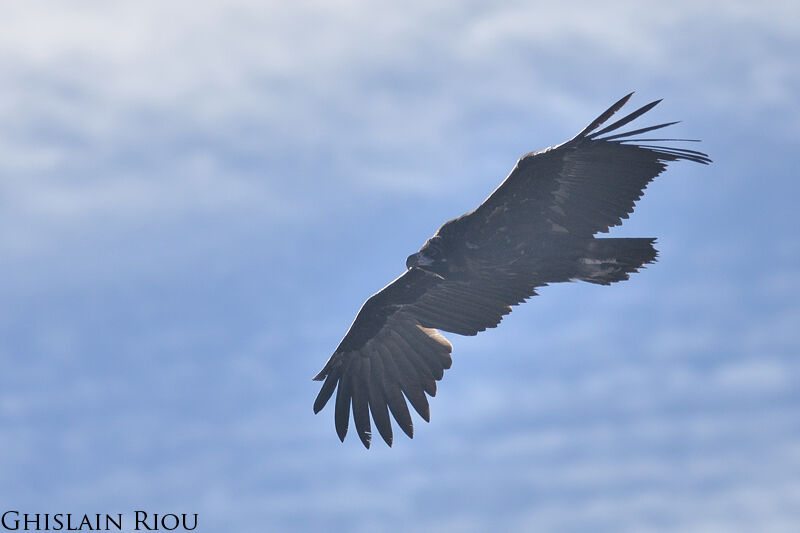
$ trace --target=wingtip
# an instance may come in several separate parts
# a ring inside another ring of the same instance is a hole
[[[586,137],[588,134],[596,129],[605,122],[625,105],[634,93],[634,90],[617,101],[607,109],[599,116],[582,130],[576,137],[577,138]]]
[[[611,107],[614,111],[612,114],[614,113],[624,106],[625,106],[635,93],[635,91],[631,91],[631,92],[627,94],[614,103]]]
[[[428,405],[428,408],[423,411],[425,412],[419,413],[425,422],[430,423],[430,409]]]
[[[369,449],[371,444],[371,433],[367,432],[363,434],[359,434],[360,439],[362,443],[366,449]]]
[[[414,435],[414,430],[413,423],[411,423],[407,425],[399,424],[401,428],[401,429],[409,438],[413,439]]]
[[[393,432],[391,428],[391,422],[386,421],[388,422],[388,426],[382,426],[376,422],[376,427],[380,436],[381,436],[384,442],[390,447],[392,446],[393,438]]]
[[[660,104],[663,100],[663,98],[659,98],[651,102],[644,107],[646,107],[648,111],[653,108]]]

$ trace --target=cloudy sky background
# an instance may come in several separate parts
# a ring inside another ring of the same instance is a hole
[[[800,241],[796,210],[800,111],[800,9],[794,1],[573,2],[237,2],[17,2],[0,7],[0,373],[0,500],[4,508],[36,513],[198,512],[202,531],[533,531],[800,531]],[[433,400],[430,425],[416,418],[416,437],[366,451],[353,435],[339,444],[329,408],[315,417],[310,409],[319,384],[311,382],[345,332],[364,299],[403,271],[405,258],[446,220],[476,206],[503,178],[520,154],[567,140],[617,98],[633,90],[634,105],[665,98],[639,125],[682,119],[670,135],[697,138],[715,162],[710,168],[679,162],[651,186],[633,218],[614,236],[659,236],[660,262],[613,288],[576,284],[550,287],[506,318],[500,328],[470,339],[451,335],[455,361]]]

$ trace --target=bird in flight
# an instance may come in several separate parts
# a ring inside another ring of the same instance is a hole
[[[601,128],[631,98],[633,92],[620,99],[573,138],[557,146],[522,155],[503,183],[477,208],[445,223],[418,251],[407,258],[405,272],[365,302],[342,341],[315,380],[324,382],[313,406],[317,414],[335,393],[335,429],[342,442],[348,430],[351,408],[356,431],[363,445],[369,449],[372,435],[370,417],[384,441],[391,447],[393,436],[390,412],[403,432],[413,438],[413,425],[406,399],[425,421],[430,421],[428,398],[436,395],[436,383],[451,365],[452,346],[438,330],[469,336],[496,326],[513,307],[535,295],[539,286],[576,280],[605,285],[628,279],[630,274],[656,260],[655,238],[597,238],[594,234],[607,232],[632,213],[646,186],[665,169],[668,162],[685,160],[708,165],[712,160],[703,152],[648,143],[664,141],[682,142],[686,139],[643,138],[638,136],[676,123],[670,122],[623,132],[618,131],[660,103],[658,99]]]

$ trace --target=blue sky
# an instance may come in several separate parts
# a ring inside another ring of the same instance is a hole
[[[792,2],[555,3],[495,2],[237,2],[21,3],[0,7],[5,25],[0,37],[0,335],[0,503],[30,513],[198,512],[202,531],[738,531],[786,532],[800,529],[800,239],[797,235],[797,140],[800,136],[800,9]],[[315,417],[310,409],[319,384],[311,381],[342,337],[364,299],[403,271],[405,258],[446,220],[474,207],[501,181],[520,154],[564,141],[631,89],[637,104],[665,98],[642,125],[680,119],[671,136],[700,138],[714,165],[677,164],[650,186],[633,217],[613,235],[659,237],[660,261],[625,283],[607,287],[573,284],[549,287],[493,330],[471,339],[450,335],[455,361],[431,403],[432,423],[415,419],[416,437],[366,451],[353,435],[340,445],[329,408]]]

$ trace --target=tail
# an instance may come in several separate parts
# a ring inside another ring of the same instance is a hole
[[[580,260],[579,274],[576,278],[590,283],[605,285],[628,279],[630,274],[647,264],[655,262],[657,255],[657,251],[654,247],[655,238],[595,238],[590,241],[585,254]]]

